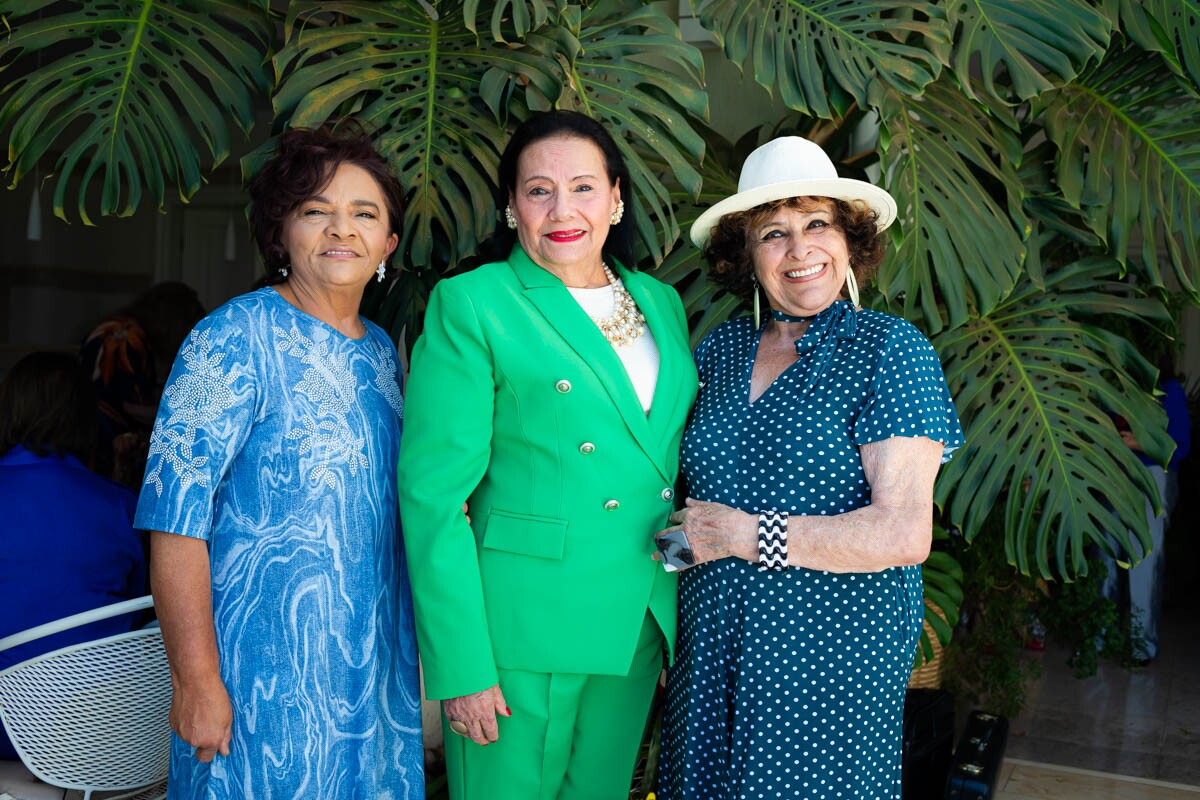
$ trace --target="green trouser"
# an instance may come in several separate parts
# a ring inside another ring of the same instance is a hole
[[[647,613],[628,675],[616,676],[499,670],[499,683],[512,717],[498,717],[499,740],[485,747],[450,733],[443,723],[450,795],[453,800],[625,800],[629,795],[632,774],[654,691],[663,665],[664,639],[656,621]]]

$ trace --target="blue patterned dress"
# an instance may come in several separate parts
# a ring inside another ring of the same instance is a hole
[[[214,615],[222,678],[233,702],[231,755],[201,765],[181,738],[172,738],[170,798],[424,798],[419,686],[410,594],[397,514],[396,472],[402,410],[397,352],[384,332],[368,321],[366,336],[355,341],[292,306],[271,288],[237,297],[201,321],[181,348],[160,406],[135,525],[207,540],[211,560]]]
[[[874,573],[839,574],[799,568],[764,573],[748,562],[728,557],[681,573],[677,660],[668,675],[668,694],[659,777],[661,800],[811,800],[900,798],[902,701],[923,619],[921,567],[897,567]],[[944,443],[944,459],[963,439],[938,358],[927,340],[908,322],[886,314],[855,310],[841,300],[819,315],[797,343],[799,358],[753,403],[749,402],[750,379],[760,334],[745,317],[723,324],[695,350],[702,385],[682,446],[683,467],[691,496],[753,512],[779,510],[808,515],[837,515],[869,505],[870,495],[859,453],[860,446],[894,436],[925,437]]]

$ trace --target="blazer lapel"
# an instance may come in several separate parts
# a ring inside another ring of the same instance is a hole
[[[653,291],[648,277],[641,273],[630,273],[622,270],[621,274],[627,288],[642,311],[649,329],[654,336],[660,355],[659,371],[649,418],[652,434],[659,443],[658,453],[666,455],[666,439],[679,429],[690,410],[696,391],[696,378],[693,370],[687,330],[681,326],[667,294],[661,291]],[[663,463],[664,474],[669,474],[668,465]]]
[[[597,376],[634,438],[660,471],[665,470],[655,453],[660,449],[625,367],[611,345],[571,295],[559,278],[531,261],[520,247],[514,247],[508,262],[525,288],[525,296],[563,340]]]

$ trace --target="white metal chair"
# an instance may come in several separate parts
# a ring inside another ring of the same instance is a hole
[[[0,671],[0,718],[23,764],[41,781],[60,788],[82,790],[86,800],[96,791],[133,791],[118,798],[163,797],[169,761],[170,735],[168,716],[172,687],[160,629],[156,627],[132,631],[58,649]],[[84,624],[153,607],[152,597],[145,596],[68,617],[0,639],[0,651]]]

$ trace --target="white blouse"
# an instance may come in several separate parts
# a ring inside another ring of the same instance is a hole
[[[614,348],[629,376],[645,413],[649,413],[657,381],[660,363],[660,354],[653,336],[647,324],[642,335],[630,344]],[[604,319],[613,313],[615,302],[613,285],[594,288],[567,288],[589,317]]]

